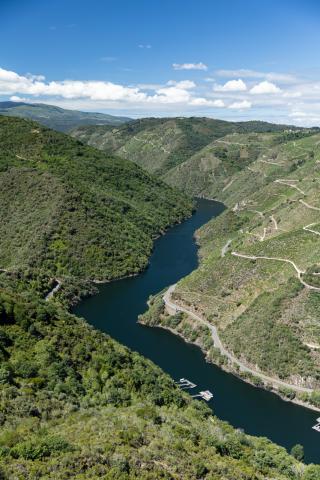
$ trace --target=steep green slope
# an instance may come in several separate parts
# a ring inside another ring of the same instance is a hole
[[[45,271],[49,276],[61,278],[74,277],[85,279],[109,280],[138,272],[146,266],[155,236],[172,224],[191,214],[192,202],[183,195],[146,173],[132,162],[109,156],[90,147],[85,146],[65,135],[41,127],[36,123],[14,118],[0,117],[0,267],[11,272],[33,270]]]
[[[285,450],[262,438],[250,437],[215,418],[204,404],[194,400],[177,388],[172,380],[149,361],[121,346],[105,335],[96,331],[80,320],[50,303],[36,301],[25,294],[24,298],[8,290],[0,289],[0,341],[2,361],[0,367],[1,426],[0,439],[0,473],[2,479],[92,479],[173,479],[187,480],[200,479],[267,480],[273,478],[279,480],[315,480],[320,474],[320,467],[311,465],[307,467],[288,455]]]
[[[45,301],[41,296],[48,287],[51,274],[68,272],[76,282],[93,273],[118,273],[120,258],[127,263],[126,238],[131,242],[132,255],[140,251],[146,256],[146,237],[149,243],[157,230],[189,213],[191,206],[186,198],[144,173],[134,164],[104,155],[65,136],[40,127],[32,122],[5,118],[0,119],[1,236],[0,252],[9,268],[0,270],[0,477],[5,480],[18,479],[67,479],[146,479],[191,480],[195,479],[270,480],[313,480],[320,475],[319,466],[306,466],[266,439],[250,437],[214,417],[206,406],[179,390],[171,379],[149,361],[130,351],[69,313],[56,301]],[[111,262],[103,263],[95,253],[88,258],[87,247],[109,249],[103,242],[105,235],[112,239],[110,231],[119,235],[123,231]],[[133,234],[137,229],[140,233],[139,239]]]
[[[320,135],[307,132],[285,134],[265,134],[252,137],[252,145],[246,138],[247,150],[253,152],[249,166],[245,157],[239,168],[231,163],[228,156],[220,160],[219,167],[227,172],[227,180],[219,180],[217,173],[214,194],[231,208],[200,229],[197,236],[200,246],[201,265],[198,269],[179,283],[174,295],[175,301],[196,312],[217,327],[223,346],[235,357],[256,373],[255,383],[264,383],[258,373],[263,373],[277,380],[283,380],[292,387],[286,395],[310,401],[320,408],[320,330],[319,326],[320,298],[319,266],[320,262],[320,206],[319,202],[320,162]],[[205,349],[212,360],[239,374],[239,365],[220,356],[210,342]],[[228,151],[237,151],[239,136],[229,137]],[[172,321],[159,315],[157,322],[165,324]],[[183,334],[179,321],[175,327],[178,333]],[[313,390],[311,397],[305,389]]]
[[[191,117],[193,118],[147,118],[138,120],[117,128],[113,128],[101,126],[95,127],[80,127],[70,132],[73,136],[84,142],[110,153],[116,153],[123,157],[133,161],[149,171],[170,179],[170,172],[215,140],[229,134],[236,132],[246,133],[251,132],[282,131],[286,127],[265,122],[229,122],[205,118]]]
[[[59,107],[45,104],[32,104],[20,102],[13,102],[7,101],[5,102],[0,102],[0,115],[20,117],[36,121],[45,126],[60,131],[65,132],[82,125],[112,125],[116,126],[131,120],[127,117],[121,117],[98,113],[84,112],[73,110],[64,109]]]
[[[256,177],[252,183],[252,175],[247,183],[246,179],[250,174],[251,164],[257,160],[262,165],[271,165],[281,152],[281,146],[291,140],[295,140],[317,133],[316,129],[295,131],[288,131],[273,133],[232,134],[215,141],[206,146],[184,162],[171,170],[163,177],[166,182],[179,188],[191,195],[202,196],[213,198],[217,197],[228,202],[231,197],[230,192],[234,192],[235,196],[246,187],[248,196],[263,179]],[[296,151],[290,160],[298,162],[301,157],[301,152]],[[286,164],[285,173],[289,168],[294,168],[294,163]],[[240,172],[243,173],[243,184],[240,184]],[[232,185],[236,178],[238,182]],[[247,186],[243,185],[246,181]]]

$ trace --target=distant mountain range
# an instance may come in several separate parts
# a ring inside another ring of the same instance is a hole
[[[131,119],[127,117],[114,116],[107,114],[86,112],[64,109],[56,106],[38,103],[33,104],[29,103],[19,102],[5,101],[0,103],[0,114],[5,115],[25,118],[37,121],[43,125],[58,131],[67,132],[72,129],[84,125],[105,125],[118,126],[124,123],[131,121]]]

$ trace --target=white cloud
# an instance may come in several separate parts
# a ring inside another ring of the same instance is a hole
[[[198,62],[200,63],[182,63],[184,64],[173,63],[172,67],[173,67],[174,70],[202,70],[206,71],[208,69],[207,65],[202,62]]]
[[[284,73],[268,72],[264,72],[247,69],[229,70],[221,70],[223,69],[215,71],[216,75],[223,77],[232,77],[255,78],[263,78],[270,81],[276,81],[280,82],[289,83],[296,82],[297,78],[293,75]]]
[[[161,88],[165,86],[164,85],[160,83],[139,83],[136,85],[139,89],[146,90],[156,90]]]
[[[298,98],[302,96],[302,93],[299,91],[292,91],[288,90],[290,91],[283,92],[282,96],[285,98]]]
[[[0,81],[5,82],[15,82],[19,81],[20,78],[24,78],[22,77],[21,77],[16,73],[12,71],[8,71],[4,69],[0,68]]]
[[[301,106],[301,110],[296,109],[288,113],[288,117],[293,120],[294,124],[303,126],[307,127],[320,126],[320,104],[312,105],[305,104]]]
[[[0,69],[0,94],[17,94],[30,95],[36,97],[42,96],[49,97],[59,97],[67,99],[87,99],[95,101],[103,101],[133,103],[188,103],[191,98],[190,90],[196,86],[194,82],[188,80],[178,81],[170,81],[167,86],[154,89],[154,94],[148,94],[138,87],[124,86],[110,82],[98,81],[87,81],[71,80],[44,82],[37,79],[39,77],[28,77],[20,76],[16,73]]]
[[[252,107],[252,103],[246,100],[242,100],[244,101],[234,102],[227,107],[230,109],[237,109],[241,110],[244,109],[248,109]]]
[[[57,95],[66,98],[89,98],[93,100],[109,100],[114,101],[118,100],[135,101],[140,101],[145,99],[146,95],[137,88],[135,87],[125,87],[111,82],[95,81],[77,81],[68,80],[60,82],[51,82],[47,84],[37,84],[33,85],[29,92],[25,93],[48,95],[53,96]]]
[[[242,79],[239,78],[238,80],[232,80],[228,81],[223,85],[215,85],[214,87],[214,91],[219,92],[237,92],[246,91],[247,87],[245,83]]]
[[[140,44],[139,43],[138,48],[143,49],[150,49],[153,47],[149,44]]]
[[[196,97],[198,98],[193,98],[190,103],[191,105],[196,106],[201,106],[212,107],[221,108],[225,107],[225,106],[224,102],[220,99],[213,100],[209,100],[205,98],[201,97]]]
[[[41,75],[36,75],[29,73],[27,73],[26,76],[28,79],[38,81],[43,81],[45,80],[45,76]]]
[[[189,103],[191,99],[191,95],[189,91],[183,88],[176,86],[170,86],[172,87],[167,87],[156,90],[156,94],[148,97],[147,101],[155,103],[167,103],[171,104],[178,103]]]
[[[196,87],[196,84],[192,81],[188,80],[184,80],[180,81],[171,80],[167,82],[167,85],[171,86],[175,86],[179,88],[185,89],[187,90]]]
[[[20,94],[29,95],[35,97],[43,96],[48,97],[60,97],[66,99],[87,99],[95,101],[104,101],[130,103],[151,103],[170,104],[183,103],[188,104],[192,97],[190,90],[197,86],[194,82],[189,80],[177,81],[170,80],[167,85],[154,89],[154,94],[148,94],[136,86],[124,86],[106,81],[89,81],[69,80],[45,82],[37,79],[41,77],[31,77],[21,76],[13,72],[2,69],[0,69],[0,94]]]
[[[293,118],[298,117],[308,117],[308,114],[306,112],[300,111],[294,111],[290,113],[289,112],[288,116]]]
[[[281,89],[273,82],[266,80],[260,82],[244,81],[239,78],[235,78],[220,86],[199,82],[195,83],[191,80],[170,80],[165,83],[144,83],[129,85],[113,83],[109,81],[85,80],[46,80],[44,76],[28,74],[20,75],[16,72],[0,68],[0,95],[13,101],[36,102],[59,105],[65,108],[70,108],[94,111],[108,111],[113,110],[119,114],[136,116],[161,115],[205,114],[220,108],[220,118],[231,119],[265,119],[270,121],[303,125],[320,125],[320,80],[300,80],[297,84],[283,85]]]
[[[23,97],[15,96],[15,95],[10,97],[10,101],[15,102],[22,102],[26,103],[30,100],[28,99]]]
[[[136,87],[125,87],[111,82],[95,81],[79,81],[67,80],[58,82],[54,81],[50,82],[46,82],[38,79],[45,77],[33,76],[20,76],[14,72],[5,70],[0,67],[0,94],[5,95],[18,93],[21,94],[28,94],[34,96],[58,96],[69,99],[80,98],[88,98],[92,100],[109,100],[114,101],[118,100],[135,101],[141,101],[146,98],[146,94],[142,92]]]
[[[275,84],[268,81],[263,81],[251,88],[250,93],[253,94],[273,94],[281,92],[281,89],[275,85]]]

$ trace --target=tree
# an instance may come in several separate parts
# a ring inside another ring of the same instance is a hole
[[[290,453],[291,453],[292,456],[298,460],[301,461],[304,459],[304,449],[302,445],[301,444],[297,444],[293,446]]]

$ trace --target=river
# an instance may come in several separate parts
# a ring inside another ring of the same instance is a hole
[[[274,394],[254,387],[223,371],[214,365],[206,363],[204,356],[199,348],[185,343],[182,339],[162,329],[143,326],[137,323],[137,316],[146,310],[146,303],[149,296],[176,282],[196,268],[198,264],[197,247],[194,241],[194,231],[224,210],[223,205],[217,202],[199,199],[196,213],[182,224],[173,227],[163,236],[156,240],[149,267],[138,276],[101,285],[98,294],[83,301],[73,310],[75,314],[83,317],[95,327],[107,333],[121,343],[149,358],[175,379],[186,377],[198,385],[194,393],[207,388],[214,393],[214,397],[208,404],[219,418],[227,421],[235,427],[244,429],[246,433],[259,436],[265,436],[288,449],[299,442],[304,446],[306,462],[320,463],[320,434],[311,429],[318,415],[310,410],[284,401]]]

